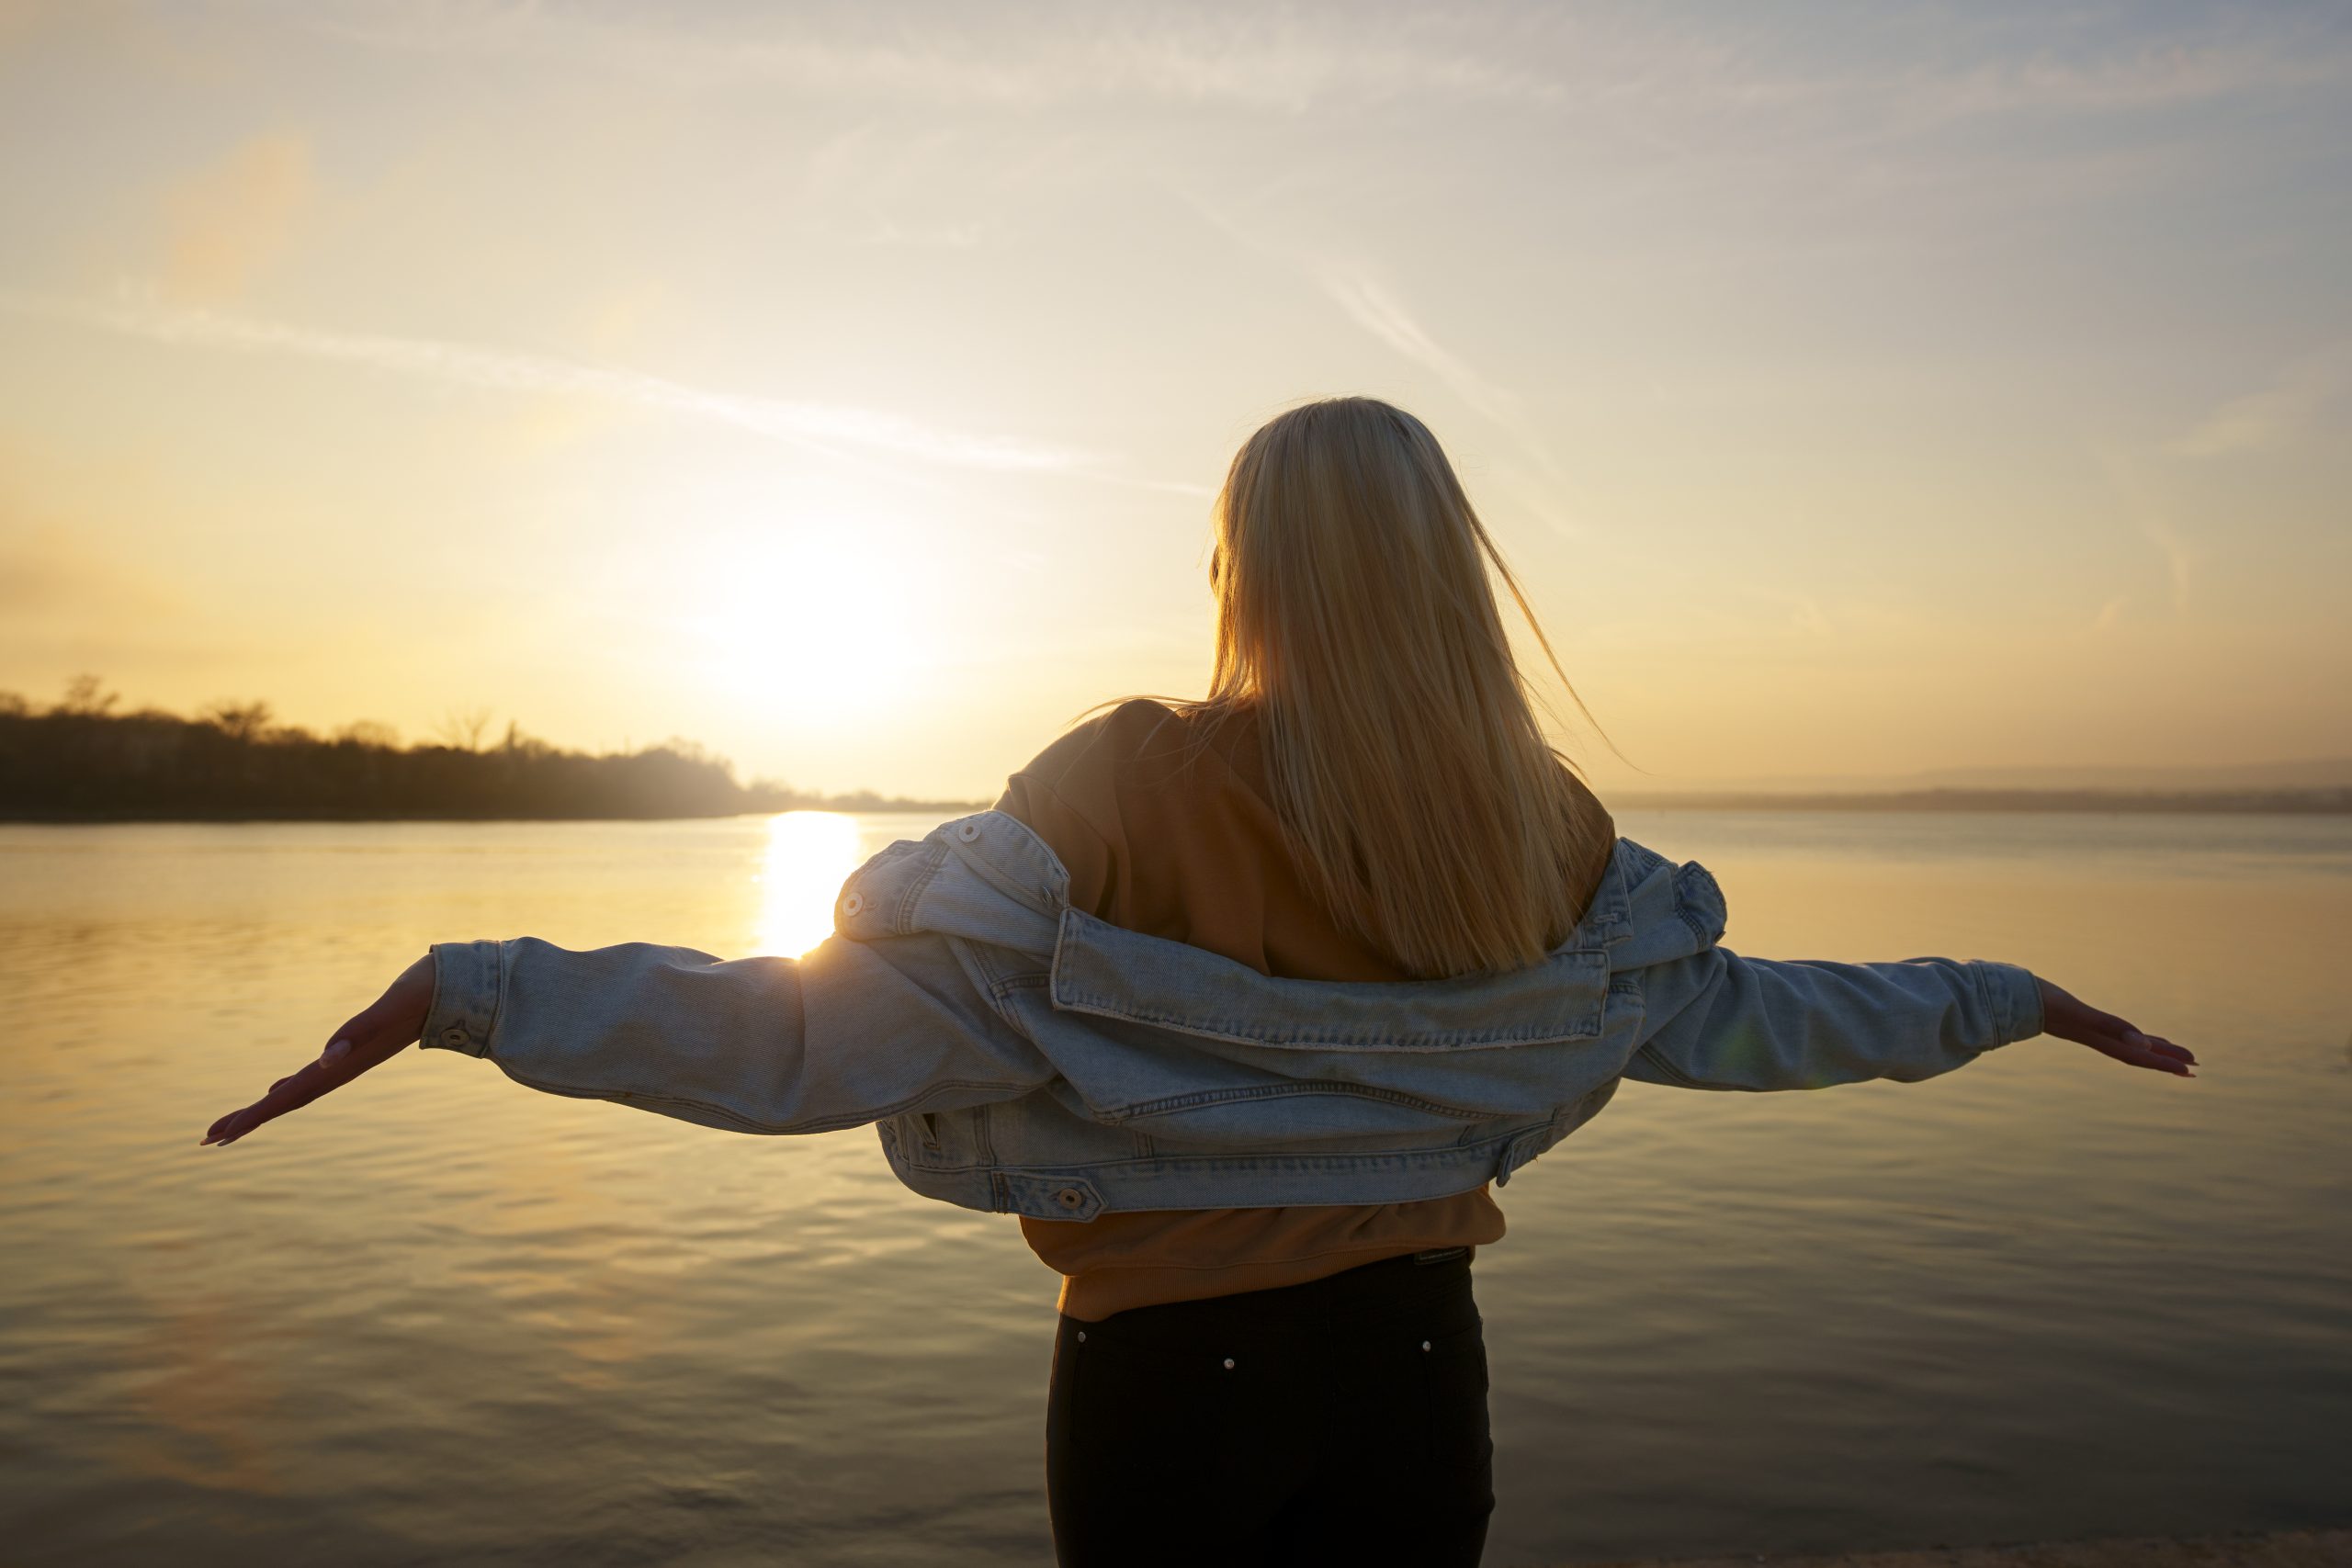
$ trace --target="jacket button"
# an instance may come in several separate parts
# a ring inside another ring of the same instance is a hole
[[[843,912],[847,915],[854,917],[860,913],[865,905],[865,900],[861,893],[851,893],[843,899],[842,906]]]
[[[1074,1188],[1065,1188],[1057,1194],[1057,1201],[1066,1208],[1074,1209],[1082,1206],[1084,1200],[1083,1194]]]
[[[461,1026],[454,1025],[445,1030],[443,1037],[446,1043],[451,1045],[462,1045],[469,1043],[468,1032]]]
[[[967,820],[958,825],[956,830],[957,836],[962,841],[968,842],[975,841],[980,833],[977,823]]]

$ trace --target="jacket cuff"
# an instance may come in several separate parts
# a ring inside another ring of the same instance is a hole
[[[1995,1045],[2032,1038],[2043,1032],[2044,1019],[2039,981],[2030,971],[2018,965],[1981,960],[1977,968],[1988,996],[1996,1033]]]
[[[456,1050],[476,1057],[487,1056],[502,996],[502,943],[495,940],[435,944],[430,951],[435,964],[435,989],[420,1040],[422,1046]]]

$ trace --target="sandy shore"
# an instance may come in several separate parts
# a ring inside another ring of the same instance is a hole
[[[2187,1540],[2148,1538],[1963,1549],[1933,1549],[1791,1558],[1744,1556],[1665,1562],[1655,1560],[1561,1564],[1558,1568],[2352,1568],[2352,1529],[2257,1534]]]

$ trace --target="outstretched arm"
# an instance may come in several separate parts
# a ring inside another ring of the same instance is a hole
[[[2081,1042],[2122,1062],[2190,1076],[2191,1054],[2087,1006],[2016,965],[1932,958],[1864,964],[1748,959],[1724,949],[1713,948],[1646,972],[1645,1039],[1626,1070],[1636,1080],[1694,1088],[1737,1090],[1802,1089],[1877,1078],[1916,1081],[1955,1069],[1997,1045],[2047,1032]]]
[[[203,1142],[225,1145],[350,1081],[413,1042],[487,1058],[521,1084],[567,1097],[605,1099],[714,1127],[753,1133],[811,1133],[850,1127],[913,1110],[946,1110],[1015,1097],[1052,1078],[1052,1071],[1034,1044],[1005,1023],[944,939],[919,935],[865,942],[833,937],[802,959],[759,957],[726,962],[689,949],[633,943],[576,953],[535,939],[440,944],[337,1032],[319,1059],[278,1082],[258,1101],[215,1122]]]
[[[337,1029],[317,1059],[274,1083],[259,1100],[219,1118],[207,1131],[200,1143],[226,1146],[272,1120],[303,1107],[387,1060],[418,1039],[435,991],[434,958],[428,953],[403,970],[380,997]]]

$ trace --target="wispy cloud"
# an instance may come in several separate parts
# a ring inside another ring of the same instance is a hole
[[[1440,344],[1388,290],[1361,270],[1335,266],[1321,268],[1317,280],[1326,294],[1355,322],[1402,356],[1431,372],[1471,410],[1504,427],[1516,426],[1522,419],[1519,399],[1507,389],[1485,378],[1458,355]]]
[[[1216,204],[1193,192],[1171,186],[1170,193],[1187,203],[1205,222],[1248,251],[1275,262],[1306,278],[1358,326],[1402,357],[1430,373],[1468,409],[1509,435],[1522,457],[1555,491],[1566,486],[1566,477],[1547,442],[1538,435],[1517,393],[1487,376],[1432,335],[1399,297],[1367,265],[1332,260],[1283,243],[1237,221]],[[1557,495],[1540,501],[1536,508],[1543,521],[1558,534],[1572,535],[1575,530],[1551,508]]]
[[[2098,447],[2092,454],[2120,502],[2131,525],[2164,565],[2170,603],[2177,613],[2189,609],[2194,579],[2205,555],[2173,524],[2165,493],[2149,473],[2150,460],[2144,452],[2115,447]],[[2122,613],[2120,597],[2102,609],[2094,629],[2108,629]]]
[[[304,2],[288,18],[361,46],[404,51],[535,57],[697,86],[781,85],[813,95],[1017,107],[1134,100],[1249,106],[1295,112],[1337,99],[1377,101],[1418,97],[1555,100],[1562,86],[1504,51],[1472,51],[1453,18],[1372,11],[1321,17],[1287,8],[1256,7],[1221,17],[1177,8],[1091,8],[1025,16],[946,6],[914,17],[901,8],[877,27],[854,7],[829,17],[796,14],[787,20],[699,25],[670,10],[574,10],[495,0],[455,0],[429,6],[361,0],[329,6]]]
[[[960,467],[1029,471],[1079,470],[1095,461],[1083,453],[1010,438],[944,429],[874,410],[717,391],[639,372],[497,348],[423,338],[326,331],[218,311],[171,306],[149,298],[97,302],[0,289],[0,311],[74,324],[159,344],[329,361],[490,390],[577,395],[744,430],[822,449],[848,448]]]
[[[1576,531],[1553,510],[1568,479],[1548,442],[1535,430],[1518,394],[1484,375],[1432,336],[1399,299],[1362,268],[1325,265],[1313,269],[1319,286],[1351,320],[1395,352],[1435,376],[1463,404],[1509,436],[1524,462],[1534,469],[1550,493],[1537,501],[1538,514],[1555,533],[1571,536]]]
[[[2352,379],[2352,344],[2339,343],[2289,366],[2270,386],[2224,402],[2171,445],[2176,455],[2208,459],[2282,446],[2301,434]]]
[[[715,15],[626,5],[574,7],[520,0],[284,0],[271,7],[292,22],[376,50],[542,59],[699,85],[776,85],[816,95],[1023,107],[1142,99],[1297,110],[1331,104],[1437,98],[1573,108],[1652,104],[1685,114],[1717,107],[1750,125],[1758,111],[1879,108],[1905,121],[2011,112],[2102,113],[2342,83],[2352,64],[2346,38],[2323,13],[2149,18],[2127,27],[2098,8],[2037,13],[2030,30],[1998,11],[1892,17],[1872,27],[1863,55],[1819,48],[1818,30],[1775,10],[1700,26],[1652,12],[1491,5],[1426,8],[1311,4],[1230,7],[1101,4],[1073,9],[901,5],[882,15],[856,8]]]
[[[2186,610],[2188,606],[2193,575],[2200,556],[2173,527],[2152,516],[2143,516],[2141,525],[2143,535],[2165,561],[2175,610]]]

